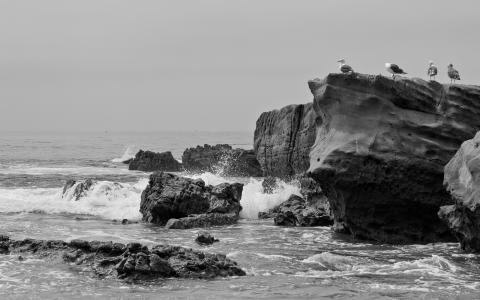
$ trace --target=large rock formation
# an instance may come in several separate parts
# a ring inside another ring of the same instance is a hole
[[[316,129],[315,125],[316,115],[313,109],[313,105],[311,103],[303,105],[290,105],[281,109],[262,113],[256,123],[256,127],[254,137],[254,150],[257,158],[262,168],[264,176],[270,176],[285,177],[305,172],[309,167],[309,155],[311,148],[315,140],[315,133]]]
[[[320,183],[330,202],[335,218],[335,229],[350,233],[356,237],[396,243],[445,241],[453,239],[447,228],[436,215],[440,206],[453,203],[451,197],[443,188],[443,168],[464,140],[471,138],[480,127],[480,87],[459,85],[443,85],[418,79],[399,78],[395,81],[384,76],[330,74],[324,80],[316,79],[309,82],[309,86],[314,96],[314,108],[318,116],[316,141],[310,154],[310,174]]]
[[[165,225],[169,228],[185,228],[232,224],[238,220],[241,208],[240,201],[243,189],[243,184],[237,183],[223,183],[216,186],[206,186],[203,180],[186,178],[162,172],[156,172],[151,175],[148,186],[142,193],[140,207],[140,211],[143,216],[143,220],[147,222]]]
[[[13,255],[11,254],[34,255],[41,258],[46,258],[50,261],[59,261],[70,264],[73,268],[77,267],[83,273],[89,273],[98,278],[115,278],[131,280],[150,280],[158,278],[171,278],[171,277],[208,279],[208,278],[245,275],[244,271],[238,267],[236,263],[221,254],[210,254],[176,246],[162,245],[157,245],[151,248],[139,243],[131,243],[126,245],[119,243],[94,241],[74,240],[67,242],[56,240],[38,240],[32,239],[12,240],[7,236],[0,236],[0,254]]]
[[[445,221],[450,228],[464,250],[470,252],[480,252],[480,131],[473,139],[465,141],[455,155],[445,167],[444,172],[444,182],[447,188],[455,199],[455,204],[442,207],[439,212],[439,217]]]
[[[253,150],[234,149],[229,145],[225,144],[220,144],[213,146],[206,144],[203,146],[198,146],[194,148],[190,148],[185,150],[182,156],[182,160],[185,170],[192,172],[204,172],[206,171],[216,173],[225,176],[250,176],[257,177],[262,175],[262,171],[260,165],[257,160]]]
[[[134,158],[129,161],[129,170],[136,170],[148,172],[156,171],[178,172],[182,170],[182,164],[175,159],[170,151],[159,153],[148,151],[139,150],[136,154]]]

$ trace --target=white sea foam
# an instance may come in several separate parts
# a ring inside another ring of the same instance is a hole
[[[136,183],[124,183],[120,184],[107,181],[99,181],[86,193],[87,194],[76,202],[72,197],[71,192],[67,192],[65,197],[62,198],[62,188],[34,188],[0,189],[0,212],[22,212],[43,211],[47,213],[60,213],[83,214],[96,216],[107,219],[139,219],[141,216],[139,212],[140,197],[141,193],[148,183],[148,179],[144,178]]]
[[[122,156],[121,157],[112,159],[111,161],[115,163],[120,163],[135,157],[135,156],[139,149],[138,148],[138,147],[131,145],[129,145],[125,150]]]

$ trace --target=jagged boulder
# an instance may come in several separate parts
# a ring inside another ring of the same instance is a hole
[[[300,226],[304,227],[313,226],[329,226],[333,224],[333,220],[329,213],[327,202],[325,198],[323,206],[319,203],[318,205],[313,205],[309,203],[303,198],[297,195],[291,195],[288,200],[278,205],[266,212],[259,212],[258,216],[260,219],[269,218],[273,218],[275,225],[288,226]]]
[[[311,148],[315,141],[316,122],[316,115],[312,103],[301,105],[290,105],[281,109],[262,113],[256,123],[256,127],[254,135],[254,151],[263,171],[264,176],[286,177],[305,172],[309,167],[309,155]]]
[[[203,231],[199,233],[198,233],[196,238],[195,240],[198,244],[203,245],[210,245],[214,243],[214,242],[218,242],[219,240],[214,238],[214,236],[207,232]]]
[[[140,207],[140,211],[143,216],[143,220],[147,222],[165,225],[169,228],[186,228],[230,224],[235,223],[238,219],[239,213],[241,209],[240,202],[243,189],[243,184],[237,183],[223,183],[216,186],[205,185],[204,180],[186,178],[162,172],[156,172],[151,175],[148,186],[142,193]]]
[[[82,180],[78,181],[72,179],[68,179],[63,188],[62,197],[65,198],[69,199],[73,199],[77,201],[81,198],[87,195],[87,194],[95,184],[96,182],[95,180],[89,179]]]
[[[335,218],[335,230],[350,233],[355,237],[395,243],[451,241],[452,236],[437,216],[438,207],[454,203],[443,187],[443,167],[450,159],[463,141],[473,136],[480,127],[480,87],[459,85],[442,85],[436,82],[414,79],[398,78],[394,80],[383,76],[330,74],[324,80],[316,79],[309,82],[309,86],[314,96],[314,107],[318,117],[315,143],[310,154],[310,174],[321,186],[328,198]]]
[[[157,245],[150,248],[139,243],[123,244],[119,243],[95,241],[75,240],[68,242],[57,240],[38,240],[32,239],[12,240],[7,236],[0,236],[0,254],[28,254],[52,261],[59,260],[69,264],[73,267],[80,267],[83,274],[88,271],[97,278],[118,278],[138,281],[172,277],[202,279],[231,276],[242,276],[246,273],[233,261],[220,254],[211,254],[175,246],[163,245]]]
[[[148,172],[154,171],[158,171],[177,172],[182,171],[182,164],[175,159],[170,151],[159,153],[148,151],[139,150],[133,159],[129,160],[129,170],[136,170]]]
[[[439,213],[439,217],[444,220],[460,243],[462,249],[468,252],[480,252],[480,132],[478,132],[473,139],[465,141],[455,155],[445,167],[444,172],[444,182],[448,190],[455,199],[455,204],[441,207]]]
[[[253,150],[234,149],[229,145],[225,144],[218,144],[214,146],[206,144],[203,146],[198,146],[194,148],[190,148],[185,150],[182,156],[183,165],[186,171],[195,172],[209,172],[218,173],[224,176],[248,176],[257,177],[262,175],[262,171],[260,165],[257,160]]]

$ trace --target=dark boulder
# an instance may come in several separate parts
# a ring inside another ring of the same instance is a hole
[[[217,173],[224,176],[236,176],[257,177],[262,175],[262,171],[260,165],[257,160],[253,150],[234,149],[229,145],[225,144],[220,144],[213,146],[205,144],[204,146],[198,146],[194,148],[190,148],[185,150],[182,156],[183,165],[186,171],[193,172],[210,172]]]
[[[74,199],[76,201],[80,199],[82,197],[86,196],[89,191],[96,182],[97,181],[95,181],[91,179],[87,179],[79,181],[77,181],[70,179],[71,180],[67,180],[66,184],[65,184],[63,189],[62,196],[64,198]]]
[[[468,252],[480,252],[480,148],[480,131],[473,139],[465,141],[455,155],[445,167],[444,172],[444,182],[447,188],[455,199],[455,204],[441,207],[438,214],[441,219],[448,225],[454,235],[460,243],[462,249]]]
[[[129,170],[136,170],[148,172],[154,171],[158,171],[177,172],[182,171],[182,164],[175,159],[170,151],[159,153],[154,152],[150,151],[145,151],[141,150],[137,152],[134,158],[130,160],[129,165]]]
[[[214,242],[218,242],[218,239],[215,239],[214,236],[207,232],[203,231],[199,233],[198,233],[196,238],[195,240],[198,244],[205,245],[210,245],[214,243]]]
[[[278,110],[262,113],[256,123],[256,127],[254,135],[254,151],[263,171],[263,176],[269,176],[286,177],[305,172],[309,167],[309,155],[311,148],[315,141],[316,131],[316,115],[312,103],[301,105],[290,105]]]
[[[309,203],[303,198],[297,195],[291,195],[288,200],[273,208],[266,212],[260,212],[258,216],[260,219],[269,218],[273,218],[275,225],[290,226],[300,226],[304,227],[313,226],[329,226],[333,224],[333,220],[330,214],[326,198],[323,201],[323,205],[320,203],[317,204]]]
[[[175,277],[182,278],[205,279],[217,277],[236,276],[242,276],[246,273],[233,261],[220,254],[211,254],[175,246],[163,245],[157,245],[151,248],[138,243],[124,244],[109,242],[73,240],[69,243],[63,241],[26,239],[22,240],[11,240],[3,237],[0,241],[0,254],[23,254],[22,257],[28,254],[52,261],[59,260],[68,264],[73,268],[77,268],[84,273],[89,273],[98,278],[115,278],[139,281]]]
[[[453,204],[453,200],[443,187],[443,167],[450,159],[463,141],[472,137],[480,127],[480,87],[460,85],[442,85],[437,82],[403,78],[395,80],[382,76],[330,74],[324,80],[316,79],[309,82],[309,86],[314,96],[314,108],[317,115],[317,137],[311,152],[309,173],[320,184],[330,203],[335,219],[334,229],[352,234],[355,238],[368,239],[393,243],[426,243],[442,241],[452,241],[453,237],[444,223],[436,216],[440,206]]]
[[[157,224],[164,225],[171,219],[173,219],[168,224],[168,228],[186,228],[230,224],[234,223],[238,220],[238,216],[241,209],[240,202],[243,188],[243,184],[235,183],[231,184],[225,183],[215,186],[206,186],[203,180],[186,178],[162,172],[156,172],[150,176],[149,184],[142,193],[140,207],[140,212],[142,213],[144,221]]]

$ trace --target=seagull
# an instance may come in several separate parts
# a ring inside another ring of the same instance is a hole
[[[427,75],[431,78],[429,79],[432,80],[432,76],[434,81],[435,79],[436,74],[437,76],[438,70],[433,61],[430,61],[429,63],[429,67],[427,71]]]
[[[350,74],[354,73],[354,71],[352,67],[346,64],[345,63],[345,59],[341,59],[337,61],[340,63],[339,68],[342,73],[346,74],[346,73]]]
[[[455,80],[460,80],[460,76],[458,71],[457,70],[453,68],[453,64],[449,64],[448,67],[448,71],[447,73],[450,79],[451,79],[451,83],[455,83]]]
[[[408,74],[402,70],[398,65],[389,63],[385,63],[385,66],[388,72],[390,72],[392,74],[392,78],[395,79],[395,75],[398,74]]]

